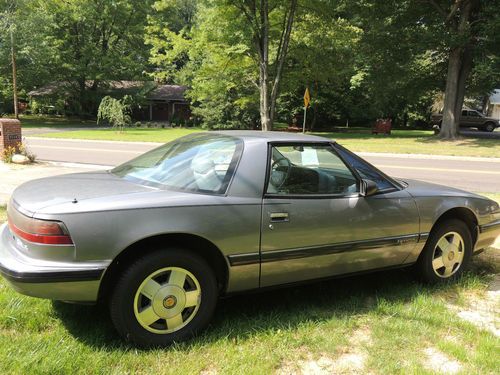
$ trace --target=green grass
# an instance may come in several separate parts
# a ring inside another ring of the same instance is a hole
[[[378,135],[372,135],[368,129],[355,128],[355,130],[351,129],[349,133],[345,132],[326,132],[313,134],[337,140],[341,144],[356,152],[385,152],[409,154],[426,154],[487,157],[500,157],[500,142],[495,139],[485,139],[465,138],[455,141],[440,141],[434,136],[432,131],[412,130],[394,130],[390,136]],[[128,128],[122,134],[111,129],[94,129],[42,134],[38,135],[42,137],[99,140],[157,142],[167,142],[184,135],[194,132],[201,131],[201,129],[184,129]]]
[[[360,152],[383,152],[407,154],[427,154],[461,156],[492,157],[500,157],[500,142],[496,139],[486,139],[464,138],[454,141],[442,141],[435,137],[432,131],[416,130],[393,130],[391,136],[379,135],[373,135],[367,130],[359,130],[355,133],[315,133],[315,134],[337,140],[337,142],[353,151]]]
[[[479,194],[487,197],[498,202],[500,205],[500,193],[477,193]]]
[[[23,128],[74,128],[93,127],[97,126],[95,120],[85,120],[77,118],[68,117],[33,115],[23,115],[19,117]]]
[[[168,374],[199,373],[204,370],[222,373],[269,374],[283,367],[295,372],[302,361],[327,357],[333,360],[357,346],[366,353],[366,369],[373,373],[432,373],[422,368],[425,348],[432,347],[462,364],[464,373],[496,373],[500,365],[499,349],[500,340],[491,333],[459,319],[444,305],[450,301],[463,301],[466,296],[483,294],[490,279],[487,275],[499,270],[488,260],[476,258],[473,269],[457,283],[435,287],[424,286],[414,281],[408,271],[400,270],[313,284],[252,295],[235,297],[220,301],[211,327],[197,339],[165,349],[145,351],[137,350],[120,341],[113,329],[105,309],[99,307],[72,305],[27,297],[17,294],[0,279],[0,373],[10,374],[39,373],[79,373],[83,374],[136,373],[164,373]],[[369,342],[354,344],[350,341],[359,331],[371,333]],[[5,207],[0,207],[0,220],[5,220]]]
[[[51,133],[36,135],[40,137],[72,139],[102,140],[113,141],[149,142],[157,142],[164,143],[189,134],[202,131],[201,129],[193,128],[172,128],[168,129],[154,128],[128,128],[121,133],[112,129],[75,130],[75,131]]]

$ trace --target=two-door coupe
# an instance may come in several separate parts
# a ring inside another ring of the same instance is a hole
[[[426,282],[439,282],[456,278],[464,271],[473,255],[492,244],[500,232],[500,209],[496,202],[481,196],[455,189],[417,181],[392,179],[338,144],[322,137],[272,132],[229,131],[193,134],[161,146],[109,171],[65,175],[31,181],[17,188],[8,206],[8,223],[0,227],[0,272],[18,292],[32,296],[76,302],[107,302],[115,326],[123,337],[139,346],[161,346],[190,337],[209,323],[219,296],[250,290],[367,271],[414,265]]]

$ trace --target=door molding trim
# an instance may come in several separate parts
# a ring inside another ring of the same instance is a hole
[[[256,253],[237,254],[228,256],[229,262],[231,266],[247,265],[261,262],[265,263],[310,257],[335,254],[347,252],[367,250],[374,249],[382,247],[399,246],[406,243],[412,242],[416,243],[426,239],[426,234],[408,234],[408,235],[385,237],[366,240],[352,241],[340,243],[317,246],[287,249],[261,252],[260,256]]]

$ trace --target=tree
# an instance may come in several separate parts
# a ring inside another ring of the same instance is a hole
[[[143,41],[147,16],[151,11],[152,0],[147,0],[139,2],[131,0],[104,1],[100,0],[52,0],[48,1],[36,0],[38,7],[53,15],[54,23],[51,32],[51,38],[57,46],[59,72],[57,76],[60,80],[71,83],[72,93],[81,105],[81,113],[95,113],[99,89],[106,88],[106,81],[113,80],[129,80],[143,77],[143,73],[147,68],[147,49]]]
[[[269,5],[269,0],[235,0],[237,1],[229,1],[242,12],[252,32],[252,39],[253,51],[257,58],[259,73],[259,79],[258,83],[260,98],[260,114],[262,130],[272,130],[276,108],[276,102],[278,95],[282,76],[285,59],[287,55],[295,14],[297,7],[297,0],[291,0],[285,3],[281,1]],[[271,13],[281,11],[281,15],[282,21],[278,30],[280,34],[275,54],[274,71],[272,75],[270,71],[271,64],[269,60],[270,39],[273,35],[271,28],[270,17],[273,17]]]
[[[429,0],[429,1],[442,18],[446,28],[452,37],[450,41],[445,93],[444,99],[443,118],[441,127],[440,136],[445,139],[455,139],[458,135],[459,121],[464,99],[467,80],[472,70],[473,64],[473,51],[475,42],[478,36],[478,29],[475,24],[479,16],[480,0],[460,0],[446,1],[445,4],[436,0]]]
[[[16,58],[15,49],[16,51],[14,32],[15,34],[15,17],[17,4],[13,1],[9,1],[11,2],[6,3],[6,8],[2,13],[2,21],[1,28],[9,34],[10,44],[10,49],[12,72],[12,85],[13,105],[15,118],[18,119],[19,118],[18,109],[18,101],[17,78],[17,73]]]
[[[117,128],[121,133],[125,126],[131,123],[131,119],[130,115],[131,109],[131,103],[132,99],[129,95],[125,95],[122,99],[119,100],[106,95],[101,101],[98,109],[97,120],[98,125],[102,121],[108,122],[113,128]]]
[[[150,45],[150,62],[161,69],[155,70],[153,74],[156,79],[166,83],[170,83],[179,79],[178,74],[185,66],[189,61],[190,48],[192,48],[191,39],[191,30],[194,25],[198,9],[198,2],[195,0],[157,0],[153,5],[154,12],[148,16],[148,23],[144,37],[146,44]]]

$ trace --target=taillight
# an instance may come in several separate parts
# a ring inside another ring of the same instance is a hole
[[[10,230],[21,238],[33,243],[61,245],[74,244],[63,222],[35,219],[23,216],[16,217],[16,223],[8,214],[8,222]]]

